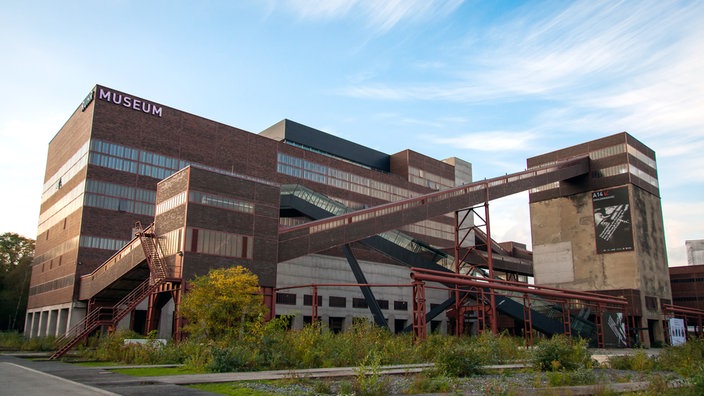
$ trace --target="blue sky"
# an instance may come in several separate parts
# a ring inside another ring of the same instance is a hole
[[[94,85],[99,84],[257,133],[285,117],[388,153],[409,148],[439,159],[455,156],[473,163],[475,180],[525,169],[528,157],[626,130],[656,151],[670,265],[686,265],[684,240],[704,238],[704,5],[701,1],[432,1],[428,0],[152,1],[38,1],[0,2],[0,182],[0,232],[12,231],[35,238],[47,144]],[[491,203],[492,234],[498,239],[530,242],[527,194],[520,194]]]

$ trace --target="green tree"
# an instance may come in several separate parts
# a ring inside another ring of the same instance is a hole
[[[26,310],[32,259],[34,254],[35,241],[13,233],[8,232],[0,235],[0,330],[13,330],[22,331],[24,326],[24,318]]]
[[[241,340],[258,335],[262,328],[266,311],[257,276],[247,269],[241,266],[212,270],[207,274],[193,279],[190,283],[190,289],[184,294],[180,312],[186,323],[183,330],[191,336],[199,339],[222,340]]]

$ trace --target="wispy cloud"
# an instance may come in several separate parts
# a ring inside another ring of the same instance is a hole
[[[485,152],[510,151],[522,150],[538,137],[534,134],[529,132],[495,131],[484,131],[450,137],[428,136],[426,138],[435,144],[448,145],[458,148]]]
[[[451,13],[461,5],[464,0],[391,0],[387,1],[365,0],[288,0],[283,3],[287,9],[295,13],[302,19],[326,20],[344,18],[362,18],[370,28],[380,32],[387,32],[403,21],[420,21],[445,16]]]

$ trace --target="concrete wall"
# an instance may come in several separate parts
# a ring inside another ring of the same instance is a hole
[[[531,203],[530,207],[534,258],[535,284],[587,291],[626,289],[640,289],[642,318],[641,327],[650,327],[653,339],[662,342],[661,305],[672,301],[665,244],[660,198],[633,185],[628,185],[630,208],[633,230],[634,250],[598,254],[596,246],[596,233],[591,192],[584,193]]]
[[[405,326],[412,325],[412,289],[409,269],[402,266],[359,261],[368,283],[398,284],[400,287],[377,287],[371,288],[377,300],[387,300],[390,308],[382,310],[392,331],[399,331],[395,327],[396,320],[405,321]],[[287,261],[278,265],[277,288],[316,283],[357,283],[345,258],[315,254]],[[355,318],[365,318],[374,321],[368,308],[353,308],[352,298],[363,298],[359,287],[320,287],[317,294],[322,297],[322,304],[318,309],[318,313],[323,323],[327,324],[330,317],[345,317],[344,328],[349,327]],[[295,329],[303,326],[303,316],[311,316],[311,306],[304,306],[304,296],[313,294],[311,288],[281,290],[282,293],[296,293],[296,305],[276,304],[276,315],[296,315],[293,324]],[[425,308],[430,311],[430,304],[437,304],[448,298],[448,292],[427,288],[426,295],[429,305]],[[329,307],[329,296],[346,297],[346,308]],[[443,314],[435,318],[443,333],[447,331],[447,317]],[[394,301],[403,301],[407,303],[407,310],[394,310]]]

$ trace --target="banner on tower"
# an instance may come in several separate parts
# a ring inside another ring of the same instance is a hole
[[[596,239],[596,248],[598,254],[625,251],[629,251],[634,249],[632,224],[629,201],[629,195],[628,186],[604,190],[596,191],[592,193],[592,197]]]

